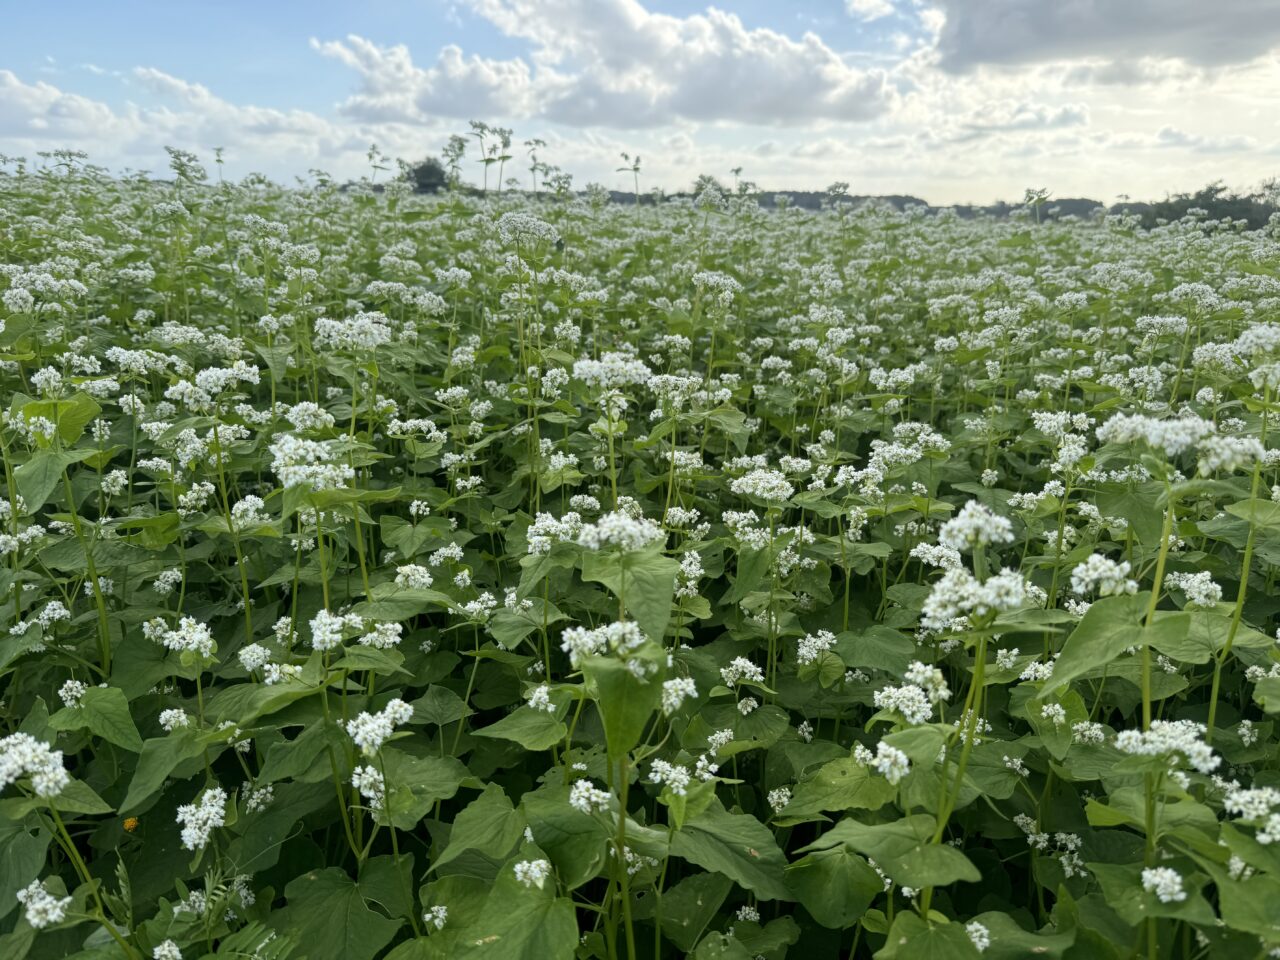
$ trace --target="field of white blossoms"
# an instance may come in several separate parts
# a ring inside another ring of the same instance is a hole
[[[1274,232],[1193,217],[1144,232],[1126,218],[1035,224],[872,209],[764,210],[746,193],[645,206],[521,195],[414,197],[406,189],[211,181],[192,156],[173,152],[173,180],[120,179],[74,164],[0,174],[0,374],[3,384],[0,610],[0,957],[43,958],[720,958],[1280,957],[1280,773],[1273,713],[1280,711],[1280,444],[1269,448],[1280,376],[1280,245]]]

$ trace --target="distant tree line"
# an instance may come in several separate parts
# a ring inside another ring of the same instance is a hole
[[[1271,178],[1247,193],[1231,189],[1221,179],[1192,192],[1175,193],[1157,201],[1136,201],[1123,194],[1114,204],[1088,198],[1051,198],[1048,190],[1028,189],[1021,203],[1000,201],[989,205],[953,205],[949,208],[963,218],[1025,216],[1036,222],[1072,216],[1086,219],[1100,209],[1135,216],[1148,228],[1194,215],[1210,220],[1244,221],[1251,229],[1263,227],[1280,208],[1280,178]],[[414,163],[400,162],[401,174],[418,193],[431,194],[449,190],[478,195],[493,189],[528,189],[514,178],[503,179],[505,165],[513,160],[511,130],[474,122],[469,137],[454,135],[440,158],[429,156]],[[678,197],[696,198],[708,193],[754,197],[762,206],[813,209],[844,203],[880,202],[901,210],[914,205],[932,211],[943,209],[911,195],[850,195],[848,183],[838,182],[821,191],[784,190],[767,192],[740,176],[743,168],[734,168],[732,187],[710,174],[700,174],[687,192],[640,191],[640,158],[623,152],[624,165],[618,171],[632,173],[633,192],[610,190],[595,184],[587,189],[593,198],[647,205]],[[542,161],[538,152],[547,145],[539,139],[524,142],[534,196],[573,196],[572,175]],[[471,186],[462,180],[462,162],[471,138],[479,142],[479,160],[485,175],[482,187]],[[489,171],[496,165],[497,182],[491,186]]]

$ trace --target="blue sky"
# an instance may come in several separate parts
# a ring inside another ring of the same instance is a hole
[[[341,176],[360,175],[371,139],[395,156],[434,152],[472,117],[550,140],[547,158],[578,177],[618,185],[617,156],[622,149],[645,156],[642,186],[682,187],[703,171],[723,176],[735,165],[765,187],[821,187],[838,178],[858,192],[910,192],[940,203],[1017,196],[1030,184],[1062,194],[1153,196],[1223,177],[1243,187],[1280,171],[1280,134],[1266,91],[1279,88],[1280,5],[1260,0],[1125,0],[1124,4],[1046,0],[742,0],[711,6],[689,0],[396,0],[186,3],[124,2],[11,5],[0,41],[0,153],[25,155],[67,145],[110,167],[160,167],[165,143],[204,152],[225,146],[230,175],[259,170],[283,179],[318,166]]]

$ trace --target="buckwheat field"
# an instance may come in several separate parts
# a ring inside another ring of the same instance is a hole
[[[984,220],[836,202],[819,211],[762,208],[748,191],[640,206],[591,192],[412,195],[405,184],[224,182],[174,150],[172,179],[116,178],[75,162],[0,175],[0,381],[3,385],[0,610],[0,957],[29,958],[526,958],[1256,958],[1280,956],[1280,773],[1273,713],[1280,711],[1280,444],[1280,319],[1277,232],[1195,216],[1147,230],[1129,218]]]

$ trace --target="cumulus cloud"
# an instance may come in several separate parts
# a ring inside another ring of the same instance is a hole
[[[403,45],[382,47],[354,34],[341,41],[311,41],[312,48],[360,73],[360,89],[340,104],[341,112],[350,117],[371,122],[388,121],[420,122],[433,116],[465,118],[484,115],[527,116],[534,110],[534,85],[530,68],[521,59],[501,60],[467,56],[455,45],[444,46],[433,65],[425,69],[414,64],[409,49]]]
[[[65,147],[87,150],[93,161],[114,166],[163,166],[166,144],[207,153],[224,146],[241,170],[264,169],[280,177],[303,172],[307,166],[356,168],[376,133],[356,124],[342,124],[304,110],[283,110],[231,103],[206,88],[150,67],[138,67],[131,72],[130,80],[161,98],[160,106],[143,108],[131,102],[118,106],[63,90],[47,82],[26,83],[11,71],[0,70],[0,151],[19,153]],[[377,131],[376,139],[385,144],[408,146],[407,136],[395,144],[395,129]]]
[[[713,8],[685,18],[652,13],[635,0],[468,0],[471,8],[506,34],[531,43],[530,59],[486,60],[447,46],[431,67],[418,67],[404,46],[380,47],[354,35],[343,41],[312,41],[315,48],[361,73],[361,89],[341,105],[345,114],[363,119],[419,120],[433,115],[537,117],[574,127],[646,128],[679,121],[728,122],[774,126],[820,121],[865,121],[884,114],[897,95],[886,70],[852,67],[813,32],[796,39],[767,28],[748,29],[737,16]]]
[[[1280,4],[1270,0],[1104,0],[935,0],[946,17],[939,32],[938,49],[942,68],[960,73],[982,64],[1007,65],[1094,57],[1126,61],[1141,57],[1173,58],[1200,65],[1215,66],[1253,60],[1280,46]]]

